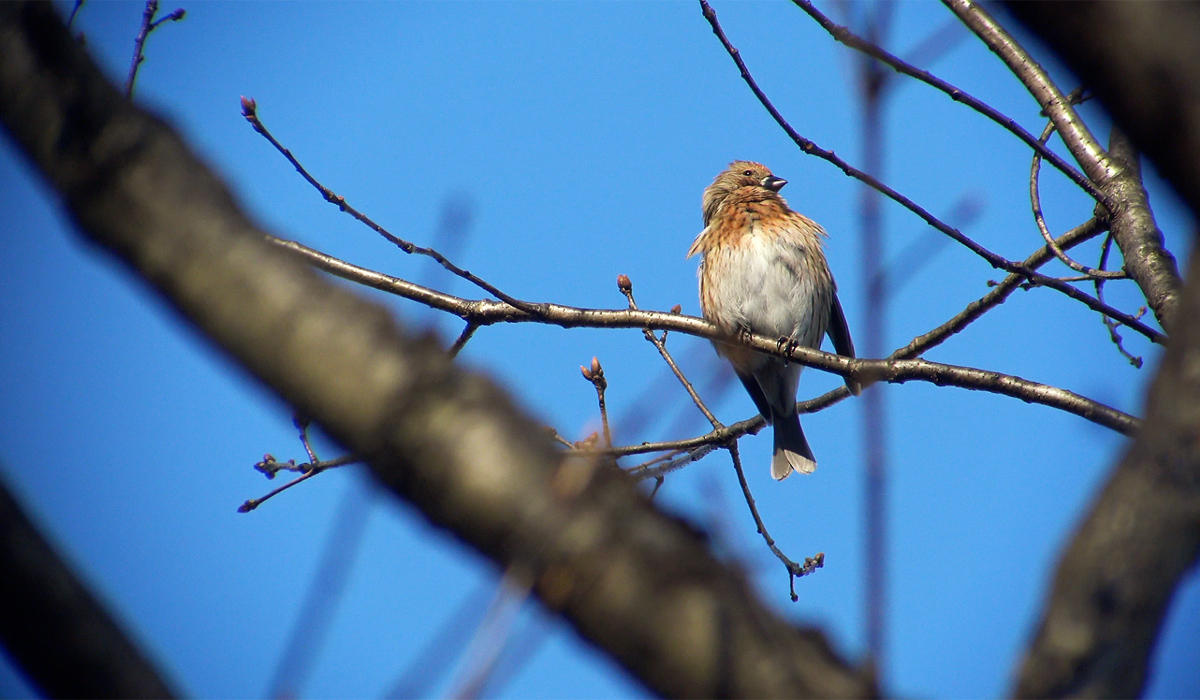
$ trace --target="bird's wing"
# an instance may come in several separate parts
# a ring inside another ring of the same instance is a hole
[[[772,409],[762,389],[753,375],[738,373],[738,377],[753,401],[756,407],[769,424],[773,422]]]
[[[830,320],[827,332],[834,346],[835,352],[840,355],[852,358],[856,357],[854,345],[840,301],[835,291],[832,297]],[[858,382],[850,377],[845,377],[845,384],[854,396],[861,394],[861,387]]]

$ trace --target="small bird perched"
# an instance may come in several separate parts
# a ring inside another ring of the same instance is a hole
[[[691,246],[687,256],[702,255],[699,271],[700,302],[704,317],[733,338],[748,331],[818,350],[827,331],[838,354],[855,357],[852,339],[821,244],[826,232],[816,223],[791,209],[778,192],[788,181],[775,177],[768,168],[756,162],[734,161],[704,192],[702,203],[704,227]],[[774,450],[770,474],[779,481],[795,471],[812,473],[817,464],[802,430],[794,402],[802,366],[728,342],[713,341],[717,353],[729,361],[763,417],[774,426]],[[847,376],[846,385],[855,396],[862,392],[858,383]]]

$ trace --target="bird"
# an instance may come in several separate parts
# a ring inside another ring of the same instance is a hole
[[[734,161],[703,191],[702,208],[704,227],[692,244],[686,257],[701,256],[698,272],[700,301],[703,316],[730,340],[713,340],[714,349],[731,364],[762,417],[774,428],[774,443],[770,475],[780,481],[795,471],[811,474],[816,468],[816,460],[801,427],[795,401],[802,366],[748,348],[736,341],[741,334],[754,333],[780,339],[780,343],[819,349],[824,336],[828,333],[837,354],[855,358],[853,342],[822,247],[826,233],[819,224],[791,209],[779,192],[787,183],[757,161]],[[861,394],[861,386],[848,376],[844,381],[853,395]]]

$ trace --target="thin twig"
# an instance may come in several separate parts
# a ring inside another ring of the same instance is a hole
[[[601,365],[597,357],[593,357],[590,367],[580,366],[584,378],[591,382],[596,390],[604,437],[604,448],[612,447],[612,438],[606,405],[605,394],[608,384]]]
[[[1084,275],[1083,280],[1091,278],[1098,279],[1117,279],[1126,277],[1125,273],[1121,271],[1116,272],[1100,270],[1086,266],[1069,257],[1056,243],[1045,222],[1041,205],[1039,188],[1041,156],[1041,151],[1034,153],[1032,160],[1030,178],[1030,196],[1033,215],[1039,231],[1046,244],[1058,259],[1072,269]],[[1055,130],[1054,122],[1050,122],[1045,128],[1037,142],[1044,145]],[[1069,281],[1077,281],[1074,277]],[[1099,299],[1099,289],[1096,297]]]
[[[455,358],[465,345],[471,338],[480,326],[476,323],[468,321],[466,325],[461,333],[452,345],[447,351],[450,357]]]
[[[662,475],[654,476],[655,480],[655,484],[650,493],[648,497],[651,500],[653,500],[660,489],[665,482],[665,477]]]
[[[794,582],[796,578],[807,576],[823,566],[824,558],[824,553],[817,553],[814,557],[806,558],[802,566],[788,557],[780,550],[773,539],[769,534],[757,509],[756,504],[747,482],[741,462],[736,441],[731,441],[726,447],[730,455],[745,499],[756,525],[757,530],[774,555],[783,563],[789,574],[790,597],[793,602],[799,601],[794,588]]]
[[[254,468],[272,480],[279,471],[289,471],[300,472],[301,476],[283,485],[258,499],[248,499],[237,511],[243,513],[253,510],[270,498],[326,470],[362,461],[354,455],[347,455],[324,462],[320,461],[311,445],[308,430],[312,421],[297,412],[293,418],[294,425],[298,428],[302,445],[310,461],[304,464],[297,465],[294,460],[279,462],[270,454],[265,454],[263,460],[255,464]]]
[[[158,9],[158,0],[147,0],[140,29],[135,41],[135,49],[126,84],[126,97],[132,97],[134,85],[139,67],[144,60],[143,50],[144,44],[150,32],[154,17]]]
[[[557,443],[569,449],[574,449],[575,447],[574,443],[566,439],[553,428],[547,428],[550,434],[551,439]]]
[[[150,33],[156,29],[164,22],[181,20],[186,14],[183,9],[178,9],[154,22],[154,17],[158,10],[158,0],[147,0],[140,29],[135,41],[135,49],[126,84],[126,97],[132,97],[136,79],[140,66],[145,59],[143,52],[144,45]],[[83,2],[79,1],[76,5],[71,17],[73,21],[75,11]]]
[[[308,433],[308,429],[311,423],[310,419],[296,412],[293,417],[293,423],[300,430],[299,437],[309,459],[311,464],[318,464],[320,461],[311,445]]]
[[[1033,96],[1059,131],[1067,148],[1091,181],[1102,186],[1122,168],[1109,157],[1066,98],[1044,70],[1020,44],[981,7],[971,0],[943,0],[944,4],[1003,61]],[[1110,212],[1115,210],[1109,196],[1101,191],[1098,199]]]
[[[434,249],[418,246],[394,235],[346,202],[345,198],[335,193],[316,180],[300,163],[289,150],[280,143],[264,126],[257,114],[257,105],[253,99],[242,97],[241,102],[243,116],[257,132],[269,141],[292,165],[303,178],[321,194],[324,199],[359,221],[408,254],[417,254],[430,257],[452,273],[468,281],[502,301],[533,316],[540,316],[542,312],[541,305],[524,302],[508,295],[470,272],[458,267]]]
[[[685,325],[658,322],[669,315],[659,312],[589,309],[542,302],[537,303],[539,314],[528,313],[508,303],[489,300],[470,300],[436,291],[405,280],[360,267],[295,242],[268,236],[266,240],[290,252],[317,268],[344,279],[421,303],[432,308],[453,314],[465,320],[487,325],[500,323],[542,322],[567,328],[580,327],[610,328],[617,327],[679,330],[694,336],[720,339],[704,332],[703,328],[716,328],[695,317],[675,315]],[[1089,307],[1106,314],[1160,344],[1164,344],[1167,336],[1136,319],[1073,288],[1067,287],[1085,298]],[[1012,273],[1027,279],[1029,274]]]
[[[1109,332],[1110,338],[1122,355],[1135,367],[1139,369],[1143,367],[1143,358],[1139,356],[1133,356],[1123,347],[1123,340],[1119,334],[1115,323],[1106,316],[1102,315],[1101,318]],[[1113,240],[1113,236],[1110,232],[1105,238],[1101,247],[1101,253],[1098,265],[1099,269],[1105,269]],[[1097,278],[1094,282],[1097,298],[1103,300],[1103,279]]]
[[[946,94],[953,100],[964,104],[987,117],[1014,135],[1066,175],[1072,181],[1098,201],[1104,199],[1095,184],[1010,118],[984,102],[924,70],[918,68],[888,52],[874,43],[857,36],[846,27],[836,24],[823,14],[808,0],[791,0],[813,19],[836,40],[885,64],[902,74],[917,79]]]
[[[242,513],[250,512],[267,500],[298,484],[311,478],[333,466],[333,464],[314,467],[299,477],[277,488],[258,499],[249,499],[237,508],[237,512]]]
[[[642,328],[644,337],[655,346],[661,356],[681,383],[697,407],[711,423],[713,428],[719,430],[724,426],[711,412],[695,390],[693,386],[678,367],[665,345],[666,333],[664,329],[662,338],[657,337],[649,328]],[[639,310],[633,295],[631,280],[623,274],[618,276],[618,288],[627,299],[630,310]],[[672,313],[680,313],[674,309]]]
[[[670,473],[702,459],[718,448],[719,444],[714,437],[710,442],[689,450],[682,454],[671,459],[654,464],[648,463],[630,469],[626,472],[634,478],[640,480],[651,478],[661,478]]]
[[[705,0],[699,0],[704,13],[715,33],[739,69],[744,80],[770,114],[804,153],[818,157],[836,166],[848,176],[855,178],[887,196],[919,217],[931,226],[967,248],[996,268],[1026,277],[1031,283],[1053,289],[1133,328],[1160,344],[1165,342],[1166,337],[1130,316],[1099,302],[1094,298],[1068,284],[1037,273],[988,250],[877,179],[850,165],[832,152],[823,149],[794,130],[773,105],[752,77],[741,58],[737,49],[729,42],[717,20],[716,14]]]

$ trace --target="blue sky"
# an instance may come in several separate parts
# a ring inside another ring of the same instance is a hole
[[[830,232],[827,250],[853,332],[862,333],[856,183],[795,147],[757,103],[693,3],[441,3],[193,2],[186,17],[150,36],[136,98],[169,119],[231,184],[250,213],[271,230],[355,263],[473,297],[477,291],[394,248],[322,200],[239,115],[239,95],[255,97],[262,119],[320,180],[400,237],[431,244],[448,202],[470,210],[470,232],[455,261],[516,297],[592,307],[623,307],[614,278],[628,274],[641,307],[698,314],[694,261],[683,257],[700,226],[699,193],[731,159],[760,160],[789,181],[783,196]],[[349,468],[324,474],[243,515],[234,508],[274,486],[251,468],[263,453],[302,458],[288,409],[213,349],[120,265],[82,241],[6,139],[0,142],[0,330],[0,466],[4,480],[184,693],[201,697],[265,696],[343,504],[367,513],[361,544],[334,543],[354,556],[327,637],[311,641],[299,694],[305,697],[380,697],[388,691],[459,607],[487,600],[499,577],[493,567]],[[1004,693],[1035,622],[1057,554],[1125,443],[1118,435],[1070,415],[998,396],[916,383],[888,388],[890,635],[884,681],[892,694],[991,698]],[[749,479],[770,532],[794,559],[825,551],[827,567],[797,584],[799,603],[788,601],[786,575],[755,534],[728,460],[719,453],[668,478],[658,500],[714,532],[719,551],[755,572],[762,596],[788,617],[822,625],[847,656],[863,653],[861,408],[848,400],[804,421],[821,468],[812,476],[771,482],[766,434],[741,441]],[[598,427],[594,392],[577,369],[596,355],[604,364],[614,419],[644,408],[650,415],[617,436],[626,441],[699,435],[705,423],[680,388],[662,380],[663,363],[638,331],[567,330],[527,325],[485,328],[467,345],[461,361],[489,372],[544,421],[577,440]],[[1009,259],[1023,259],[1041,243],[1028,208],[1029,151],[999,127],[925,86],[899,82],[887,105],[885,180],[937,215],[969,196],[984,206],[966,233]],[[1159,352],[1131,332],[1124,333],[1129,351],[1147,357],[1148,369],[1135,370],[1115,351],[1098,316],[1050,290],[1024,292],[927,355],[937,361],[988,368],[1063,387],[1137,414]],[[713,6],[759,82],[798,131],[856,164],[861,161],[852,55],[787,2],[718,2]],[[493,693],[503,697],[639,697],[646,691],[562,626],[528,610],[515,623],[514,644],[532,654]],[[896,272],[902,283],[889,298],[887,346],[893,349],[953,316],[1000,277],[969,250],[936,244],[925,266]],[[1151,697],[1200,695],[1200,587],[1194,571],[1176,599],[1154,663]],[[967,38],[929,68],[1039,133],[1038,107],[985,48]],[[89,2],[76,20],[92,52],[114,80],[124,81],[142,11],[140,2]],[[902,55],[951,18],[940,3],[899,2],[889,46]],[[1059,234],[1090,216],[1089,200],[1048,169],[1041,190],[1049,226]],[[1151,203],[1172,249],[1184,260],[1194,224],[1175,198],[1151,175]],[[938,238],[915,217],[891,203],[885,206],[887,260]],[[410,303],[363,291],[393,308],[402,321],[452,339],[460,327]],[[675,334],[669,345],[702,386],[717,366],[706,344]],[[727,424],[753,415],[751,402],[737,387],[710,397]],[[801,383],[802,398],[833,388],[841,380],[809,369]],[[1141,304],[1135,289],[1111,284],[1108,300],[1131,313]],[[432,696],[451,692],[454,664],[423,690]],[[5,665],[0,694],[29,692]],[[1108,124],[1094,106],[1083,111],[1106,142]],[[1079,255],[1094,265],[1097,242]]]

